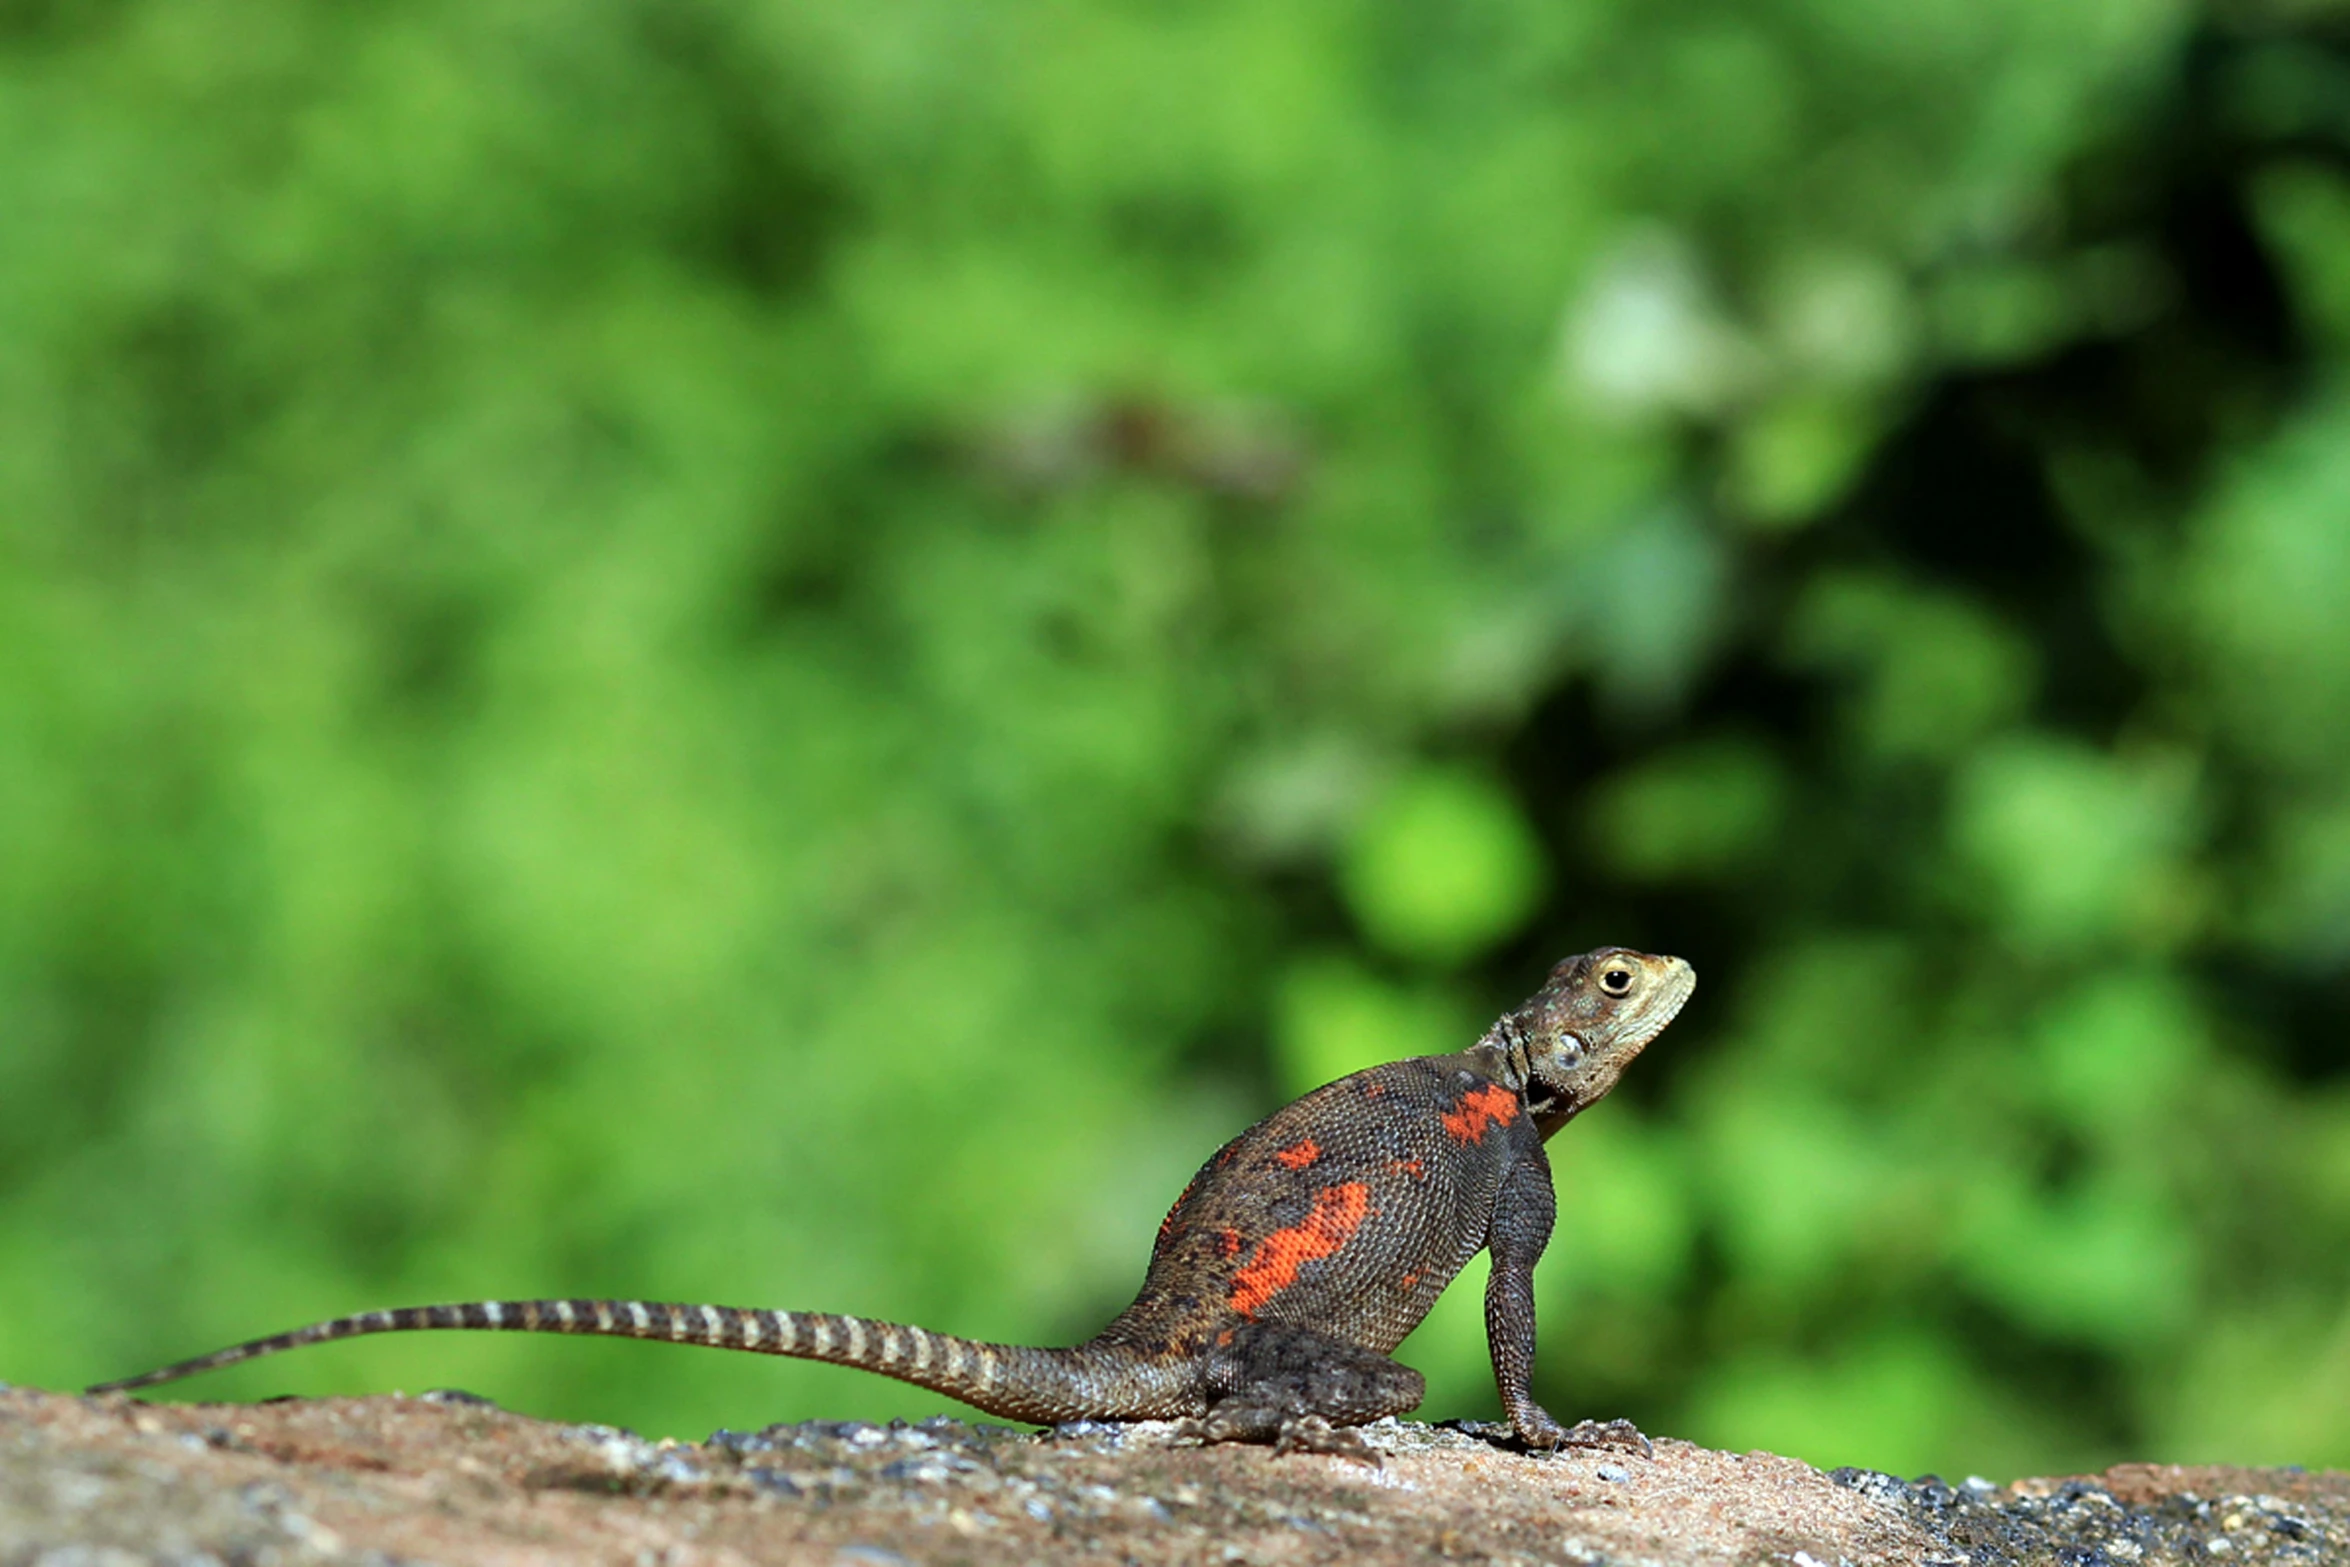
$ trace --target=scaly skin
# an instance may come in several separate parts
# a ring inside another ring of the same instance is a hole
[[[1559,963],[1537,995],[1503,1017],[1468,1051],[1375,1066],[1305,1095],[1230,1141],[1197,1175],[1166,1215],[1138,1298],[1093,1340],[1064,1350],[979,1343],[914,1327],[835,1315],[628,1301],[510,1301],[409,1308],[334,1319],[90,1389],[94,1394],[140,1388],[311,1343],[387,1331],[464,1328],[595,1334],[659,1339],[854,1365],[946,1394],[996,1416],[1024,1420],[1183,1418],[1203,1440],[1253,1440],[1364,1455],[1349,1427],[1415,1408],[1425,1389],[1420,1374],[1388,1358],[1472,1255],[1492,1252],[1486,1307],[1490,1350],[1503,1402],[1519,1438],[1532,1447],[1647,1443],[1627,1422],[1562,1426],[1530,1394],[1536,1335],[1531,1272],[1549,1238],[1556,1202],[1542,1142],[1611,1089],[1631,1060],[1671,1021],[1694,988],[1694,972],[1682,960],[1605,948]]]

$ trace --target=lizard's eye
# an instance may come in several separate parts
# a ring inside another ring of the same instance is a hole
[[[1621,997],[1628,994],[1632,988],[1634,977],[1631,971],[1622,967],[1614,967],[1603,972],[1599,981],[1602,990],[1610,996]]]

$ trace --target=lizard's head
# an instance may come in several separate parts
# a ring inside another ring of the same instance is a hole
[[[1545,1137],[1612,1090],[1627,1065],[1670,1023],[1695,989],[1694,969],[1684,960],[1609,946],[1558,963],[1540,992],[1496,1025],[1496,1032],[1523,1064],[1525,1095],[1540,1130]]]

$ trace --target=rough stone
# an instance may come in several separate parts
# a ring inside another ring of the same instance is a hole
[[[654,1443],[612,1427],[555,1425],[447,1394],[203,1407],[19,1392],[0,1392],[0,1567],[110,1567],[169,1559],[196,1567],[587,1562],[675,1567],[1080,1561],[1279,1564],[1467,1561],[1670,1567],[1766,1562],[1796,1567],[2056,1563],[2103,1567],[2350,1562],[2350,1475],[2129,1465],[2092,1477],[1952,1485],[1849,1469],[1831,1475],[1768,1453],[1733,1455],[1660,1439],[1653,1460],[1619,1453],[1536,1456],[1507,1450],[1478,1432],[1384,1420],[1364,1433],[1384,1462],[1185,1444],[1169,1425],[1076,1423],[1040,1433],[940,1419],[914,1425],[814,1422],[716,1434],[705,1444]]]

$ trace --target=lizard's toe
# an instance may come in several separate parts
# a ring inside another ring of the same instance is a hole
[[[1265,1442],[1275,1440],[1284,1428],[1281,1417],[1277,1411],[1228,1404],[1211,1410],[1205,1417],[1188,1418],[1177,1422],[1174,1434],[1179,1439],[1195,1440],[1203,1445],[1240,1442]]]
[[[1351,1459],[1375,1467],[1383,1467],[1383,1457],[1353,1429],[1333,1426],[1323,1416],[1309,1415],[1284,1421],[1275,1439],[1274,1450],[1277,1455],[1292,1452],[1310,1452]]]

